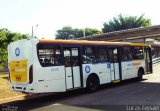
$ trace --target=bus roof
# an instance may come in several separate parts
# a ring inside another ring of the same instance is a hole
[[[138,43],[124,42],[115,42],[101,41],[94,41],[80,40],[60,40],[46,39],[39,39],[40,44],[41,43],[56,44],[64,44],[79,45],[110,45],[125,46],[148,46],[151,44],[145,43]]]

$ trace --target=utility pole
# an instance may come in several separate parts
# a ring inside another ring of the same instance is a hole
[[[31,37],[35,37],[34,36],[35,31],[38,26],[38,25],[37,23],[34,30],[33,24],[32,27],[32,33]]]
[[[33,37],[33,25],[32,28],[32,33],[31,37]]]
[[[85,37],[85,29],[84,27],[83,33],[83,37]]]

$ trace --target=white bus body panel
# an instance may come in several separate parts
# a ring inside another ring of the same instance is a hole
[[[131,73],[131,68],[132,62],[130,61],[123,61],[125,62],[121,62],[122,70],[122,80],[129,79],[132,72]]]
[[[33,92],[30,89],[34,88],[35,83],[29,84],[29,69],[30,67],[33,63],[33,50],[32,52],[33,46],[33,42],[32,40],[22,39],[24,40],[19,40],[9,44],[8,47],[8,65],[10,72],[10,79],[11,81],[10,86],[12,90],[20,91],[25,92]],[[27,61],[25,62],[27,63],[22,65],[27,65],[25,66],[21,66],[21,68],[18,66],[23,64],[22,60],[23,61]],[[18,77],[19,75],[20,80],[17,80],[16,82],[16,76]],[[26,81],[23,81],[23,78],[26,78]],[[11,67],[14,63],[14,69],[13,66],[11,70]],[[34,91],[36,92],[36,88]],[[17,62],[17,67],[16,65]],[[26,67],[26,69],[24,68]],[[21,80],[22,78],[22,82]]]
[[[112,82],[114,80],[119,80],[120,78],[119,72],[120,74],[119,69],[119,63],[111,63],[111,78]]]
[[[86,86],[86,82],[89,75],[93,73],[97,74],[99,78],[100,82],[100,84],[110,83],[111,82],[111,78],[110,69],[111,71],[110,67],[110,63],[100,63],[98,64],[84,64],[82,65],[83,73],[83,83],[85,88]]]
[[[138,71],[141,66],[144,70],[144,73],[146,69],[145,64],[145,60],[134,60],[132,61],[131,70],[131,76],[129,77],[133,78],[138,77]]]
[[[81,86],[80,75],[80,66],[74,66],[73,69],[73,76],[74,80],[73,78],[74,82],[74,87],[76,88]]]
[[[66,69],[66,88],[68,89],[77,88],[81,86],[80,75],[80,66],[76,66],[72,67],[68,67],[64,68]],[[72,69],[73,71],[73,77],[72,74]]]
[[[73,88],[72,75],[72,71],[71,67],[66,67],[65,70],[66,70],[65,74],[66,72],[66,88],[68,89]]]
[[[38,65],[33,64],[36,66],[34,69],[35,70],[34,73],[36,76],[38,89],[38,93],[49,92],[59,92],[66,91],[65,88],[65,77],[64,66],[60,66],[48,67],[43,67],[37,64]],[[36,61],[35,63],[37,63]]]
[[[26,60],[28,61],[27,68],[27,81],[25,82],[11,82],[10,85],[11,89],[17,91],[31,93],[35,93],[54,92],[61,92],[66,91],[65,80],[65,73],[64,66],[48,67],[42,67],[39,62],[37,52],[37,44],[39,43],[38,39],[23,39],[25,40],[21,40],[11,43],[8,47],[8,63],[10,63],[12,61],[17,61]],[[33,81],[30,85],[29,82],[29,68],[32,64],[33,66]],[[15,49],[18,47],[20,51],[20,55],[17,57],[15,54]],[[17,87],[18,89],[15,88]]]
[[[82,65],[83,73],[83,83],[85,88],[86,86],[86,82],[89,75],[93,73],[97,74],[99,78],[100,82],[100,84],[110,83],[115,80],[120,80],[119,63],[114,63],[114,65],[113,67],[113,63],[101,63],[97,64],[84,64]],[[138,71],[140,67],[144,68],[145,71],[145,61],[143,60],[135,60],[137,61],[133,61],[121,62],[122,72],[122,80],[124,80],[133,78],[138,77]],[[114,69],[115,71],[115,76],[114,73]],[[87,68],[85,67],[89,67],[89,69]]]
[[[141,66],[145,71],[145,60],[134,60],[132,61],[125,61],[121,62],[122,70],[122,80],[134,78],[138,77],[138,71]]]
[[[62,92],[66,91],[65,80],[65,71],[64,66],[55,66],[43,67],[41,66],[39,61],[38,59],[37,50],[37,46],[38,42],[37,42],[35,47],[34,50],[33,57],[34,55],[33,72],[34,70],[33,75],[36,76],[34,79],[36,82],[37,91],[38,93],[51,92]]]

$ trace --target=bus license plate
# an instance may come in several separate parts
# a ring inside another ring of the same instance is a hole
[[[21,77],[16,77],[17,82],[18,81],[21,81]]]

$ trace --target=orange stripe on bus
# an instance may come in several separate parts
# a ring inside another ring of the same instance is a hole
[[[72,40],[65,40],[67,41],[61,40],[39,40],[40,43],[57,44],[75,44],[82,45],[80,44],[85,45],[113,45],[124,46],[128,46],[131,44],[129,43],[125,43],[115,42],[111,42],[97,41],[78,41],[74,40],[76,41]]]

